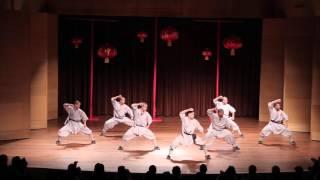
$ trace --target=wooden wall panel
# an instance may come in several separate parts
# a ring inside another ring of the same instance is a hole
[[[312,76],[312,88],[311,109],[311,139],[314,140],[320,141],[320,43],[319,45],[320,39],[320,18],[317,18],[316,20],[315,27],[316,25],[315,32],[314,41],[313,46],[314,44],[313,53]]]
[[[267,105],[268,102],[274,99],[283,97],[283,81],[284,59],[284,45],[285,23],[285,19],[265,19],[263,21],[262,44],[261,64],[260,85],[259,113],[259,121],[270,121]]]
[[[29,52],[29,36],[30,32],[29,25],[30,24],[28,16],[22,13],[9,13],[1,12],[0,17],[1,30],[0,33],[0,58],[1,62],[0,71],[0,112],[1,116],[0,121],[0,140],[25,138],[29,137],[30,119],[30,86],[31,68]]]
[[[47,49],[48,41],[47,41],[48,37],[47,14],[30,14],[30,53],[32,66],[32,70],[30,86],[30,128],[32,129],[47,128],[47,110],[48,112],[47,105],[48,107],[47,101],[48,87],[47,89],[48,81],[48,56]]]
[[[284,63],[285,61],[284,70],[284,109],[289,116],[289,128],[294,131],[306,132],[310,131],[311,88],[311,81],[312,73],[311,69],[312,63],[313,39],[314,33],[314,20],[311,18],[291,18],[286,20],[285,52]]]
[[[58,26],[58,20],[56,15],[48,15],[48,119],[57,119],[58,117]]]

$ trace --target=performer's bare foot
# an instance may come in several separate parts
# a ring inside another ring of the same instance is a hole
[[[206,160],[210,160],[211,158],[211,156],[209,155],[207,155],[205,156]]]
[[[123,150],[123,148],[124,147],[120,146],[119,145],[118,150]]]
[[[60,139],[59,141],[58,139],[56,142],[56,145],[60,145],[61,143]]]
[[[160,150],[159,146],[155,146],[153,150]]]
[[[96,142],[97,141],[93,140],[92,139],[91,144],[96,144]]]
[[[233,146],[233,151],[236,152],[234,151],[240,150],[239,146],[235,146],[234,148]]]
[[[171,159],[171,156],[169,155],[168,154],[166,158],[168,159]]]

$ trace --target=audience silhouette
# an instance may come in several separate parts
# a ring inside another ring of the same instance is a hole
[[[180,166],[174,166],[171,173],[167,171],[161,174],[157,174],[157,167],[154,165],[150,165],[148,171],[144,174],[133,174],[124,166],[119,166],[116,173],[106,173],[104,164],[98,163],[95,164],[93,172],[83,172],[76,161],[68,165],[67,169],[65,171],[61,170],[47,170],[48,174],[45,179],[56,180],[129,180],[138,180],[142,179],[147,180],[187,180],[191,179],[202,180],[271,180],[320,180],[320,156],[318,159],[312,158],[311,160],[312,164],[306,172],[301,166],[296,166],[293,173],[282,173],[279,166],[273,166],[270,173],[257,173],[257,167],[254,165],[249,165],[247,174],[238,174],[234,166],[229,166],[225,171],[221,171],[218,175],[207,174],[208,168],[204,163],[199,166],[199,172],[193,175],[182,175]],[[0,180],[15,179],[19,180],[44,179],[42,178],[37,178],[38,175],[32,176],[30,172],[32,168],[28,168],[28,163],[25,158],[23,158],[16,156],[11,159],[11,166],[8,165],[9,159],[7,155],[2,154],[0,157]]]

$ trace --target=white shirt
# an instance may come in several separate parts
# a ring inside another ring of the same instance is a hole
[[[274,121],[279,122],[283,121],[288,120],[288,115],[281,110],[278,110],[278,111],[274,108],[272,103],[268,103],[268,107],[270,116],[270,120]]]
[[[225,104],[222,102],[213,100],[215,101],[213,101],[214,103],[218,109],[223,109],[224,113],[225,118],[226,117],[229,117],[230,115],[230,113],[235,113],[236,111],[234,107],[229,104]]]
[[[127,113],[129,114],[132,119],[133,117],[133,113],[132,111],[128,105],[124,104],[121,105],[118,101],[114,100],[111,100],[114,110],[113,114],[114,116],[115,117],[120,119],[124,118]]]
[[[134,115],[134,119],[135,125],[145,127],[150,126],[152,122],[152,118],[150,114],[148,113],[150,112],[144,112],[140,109],[138,109],[137,105],[132,105]]]
[[[182,133],[194,134],[196,130],[203,132],[203,128],[198,121],[198,120],[195,119],[191,119],[188,117],[183,113],[181,114],[180,112],[180,115],[179,115],[182,122]]]
[[[83,121],[87,121],[88,119],[88,118],[84,111],[79,108],[79,109],[72,108],[74,107],[72,105],[64,104],[65,110],[67,111],[68,115],[68,119],[73,119],[71,120],[79,121],[80,123],[81,119]]]
[[[218,114],[211,111],[208,111],[207,113],[211,120],[211,128],[216,130],[220,131],[227,128],[228,126],[229,128],[228,118],[224,117],[224,116],[221,118],[217,115]]]

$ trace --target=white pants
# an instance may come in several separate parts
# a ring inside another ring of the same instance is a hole
[[[265,137],[270,135],[271,133],[276,134],[280,134],[286,137],[290,137],[292,134],[290,130],[284,125],[283,124],[275,123],[270,121],[262,130],[260,134],[260,136]]]
[[[228,117],[228,122],[230,125],[232,130],[235,131],[239,131],[240,129],[237,123],[233,120],[229,118]]]
[[[188,135],[183,133],[183,134],[180,135],[176,137],[174,141],[172,142],[171,147],[174,148],[178,147],[179,146],[189,146],[195,143],[194,142],[192,135]],[[200,143],[198,138],[195,139],[197,140],[195,140],[197,144]]]
[[[81,133],[87,135],[93,134],[92,133],[92,131],[87,127],[86,127],[80,122],[71,121],[69,120],[67,124],[62,127],[58,132],[58,136],[62,137],[66,137],[70,135],[71,134],[76,134]]]
[[[133,139],[138,136],[142,136],[146,138],[147,139],[151,140],[155,140],[155,136],[153,132],[149,129],[145,127],[135,126],[127,130],[127,131],[123,136],[123,140],[128,141]]]
[[[113,117],[109,119],[105,122],[104,127],[102,131],[104,133],[111,129],[118,124],[121,123],[125,124],[129,126],[133,126],[134,125],[134,121],[130,119],[127,117],[125,117],[121,119],[114,117]]]
[[[229,130],[225,129],[224,129],[220,131],[214,129],[210,129],[212,130],[208,131],[203,139],[203,143],[206,144],[210,139],[215,138],[223,138],[227,143],[232,145],[233,146],[237,146],[236,141],[235,143],[235,139],[233,135]]]

